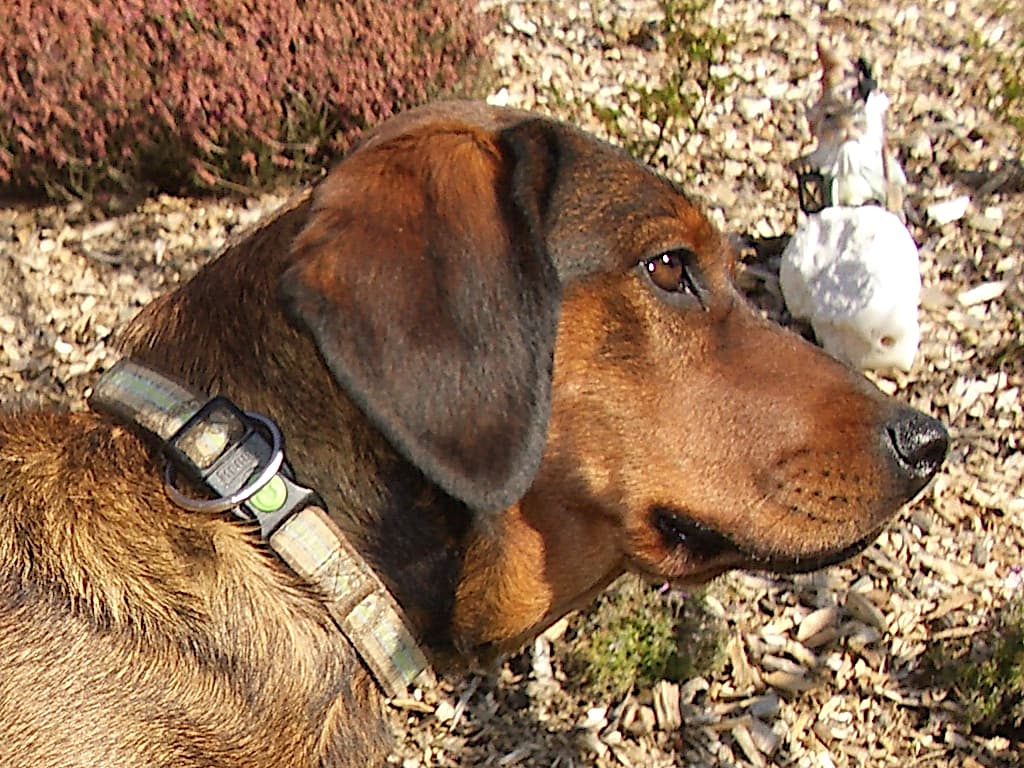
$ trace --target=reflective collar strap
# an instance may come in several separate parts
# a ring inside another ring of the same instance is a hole
[[[429,674],[429,665],[412,632],[401,608],[377,576],[322,507],[314,503],[300,506],[272,529],[262,527],[269,546],[298,575],[322,594],[325,606],[336,624],[356,649],[387,697],[402,696],[422,673]],[[160,374],[128,360],[122,360],[110,369],[98,382],[90,399],[90,405],[124,422],[137,425],[159,439],[164,446],[204,408],[205,400]],[[282,472],[275,479],[287,479]]]

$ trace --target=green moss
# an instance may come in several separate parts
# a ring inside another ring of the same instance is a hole
[[[1024,40],[1019,36],[1024,34],[1024,13],[1018,7],[1013,24],[1017,37],[1008,54],[1000,58],[1002,79],[1002,87],[1000,112],[1009,123],[1014,126],[1019,134],[1024,136],[1024,81],[1021,76],[1024,66]]]
[[[990,0],[988,14],[1003,26],[1003,39],[997,47],[989,48],[976,36],[972,42],[973,52],[972,57],[981,67],[982,73],[981,82],[988,82],[987,74],[994,74],[994,87],[989,87],[992,105],[999,116],[1016,129],[1019,136],[1024,137],[1024,61],[1024,6],[1016,0]]]
[[[945,641],[930,649],[926,661],[932,674],[932,683],[949,689],[963,707],[968,722],[972,729],[985,734],[999,734],[1016,738],[1024,738],[1024,599],[1017,598],[994,616],[987,630],[975,637],[971,643],[954,648]]]
[[[638,139],[634,152],[652,163],[662,148],[670,130],[691,131],[696,129],[706,108],[725,83],[724,79],[713,76],[712,67],[722,61],[729,42],[726,33],[707,22],[710,0],[660,0],[659,5],[664,15],[660,25],[668,60],[673,63],[662,85],[656,88],[631,86],[642,118],[658,126],[658,134],[653,138]]]
[[[984,732],[1023,732],[1024,728],[1024,600],[1019,600],[1007,606],[997,617],[989,633],[985,636],[981,648],[957,668],[954,680],[954,688],[966,708],[971,724]]]
[[[632,577],[627,577],[601,597],[595,607],[575,620],[573,627],[575,638],[563,663],[569,674],[589,695],[616,698],[635,688],[649,687],[659,680],[680,681],[719,670],[724,663],[723,624],[709,610],[703,594],[692,594],[684,598],[677,593],[665,593]]]
[[[729,33],[712,25],[708,19],[712,0],[659,0],[660,20],[629,29],[605,29],[595,20],[595,28],[612,45],[660,46],[665,52],[665,69],[651,79],[659,85],[625,81],[619,103],[612,105],[599,103],[596,99],[563,94],[552,90],[547,94],[552,103],[571,118],[576,118],[588,111],[599,119],[609,140],[623,147],[631,154],[649,164],[656,164],[668,138],[674,133],[692,132],[698,128],[702,116],[728,79],[714,74],[715,66],[723,62],[732,39]],[[647,127],[652,124],[658,128],[653,136]]]

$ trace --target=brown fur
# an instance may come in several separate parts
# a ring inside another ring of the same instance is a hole
[[[344,529],[404,606],[436,664],[473,663],[514,648],[629,569],[682,583],[699,583],[730,568],[808,569],[835,561],[862,547],[935,470],[946,443],[938,436],[911,478],[890,444],[914,416],[803,340],[758,317],[731,287],[732,257],[722,238],[695,207],[666,183],[610,147],[553,121],[476,105],[446,104],[410,112],[380,127],[316,189],[140,315],[124,338],[130,355],[208,393],[222,393],[278,421],[299,480],[317,488]],[[225,517],[190,514],[170,505],[160,486],[160,458],[132,432],[96,415],[28,413],[0,417],[0,764],[7,766],[360,766],[382,762],[386,747],[378,690],[314,596],[256,543],[250,531]],[[637,265],[664,251],[691,251],[702,298],[661,294]]]

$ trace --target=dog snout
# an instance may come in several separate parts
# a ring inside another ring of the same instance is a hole
[[[908,496],[912,496],[922,489],[941,467],[949,448],[949,434],[942,423],[916,410],[909,408],[899,408],[885,426],[885,438],[894,461],[897,479],[904,485]]]

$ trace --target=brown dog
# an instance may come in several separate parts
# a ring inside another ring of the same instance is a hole
[[[340,526],[398,599],[433,661],[485,658],[515,648],[628,569],[681,583],[698,583],[738,566],[784,571],[818,568],[856,553],[931,478],[943,459],[948,439],[939,423],[898,404],[803,340],[757,316],[732,286],[733,257],[721,235],[679,191],[611,147],[549,118],[453,102],[409,112],[377,129],[312,192],[140,315],[128,332],[127,353],[204,393],[221,393],[278,421],[298,479],[318,490]],[[161,455],[133,431],[99,415],[38,412],[0,416],[0,766],[366,766],[386,753],[380,693],[349,643],[331,623],[319,598],[229,516],[188,513],[169,502],[161,486]]]

